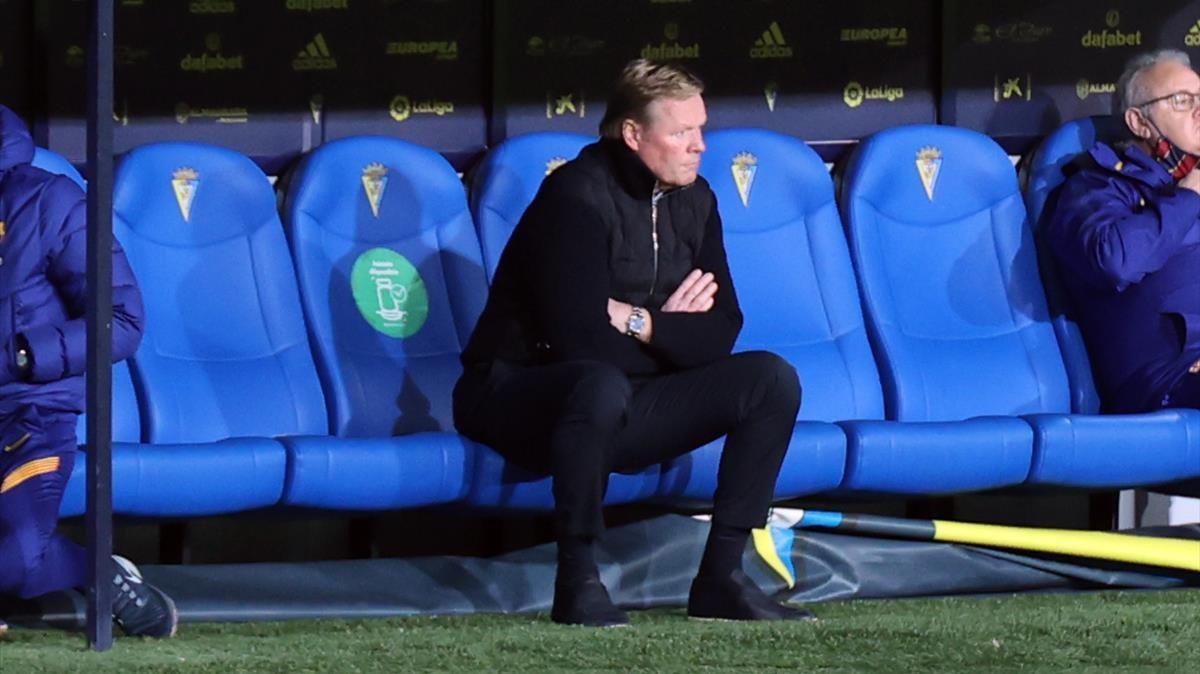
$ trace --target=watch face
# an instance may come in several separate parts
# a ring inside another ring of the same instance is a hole
[[[640,334],[644,328],[645,322],[644,316],[640,314],[635,314],[630,317],[628,324],[629,331],[635,333]]]

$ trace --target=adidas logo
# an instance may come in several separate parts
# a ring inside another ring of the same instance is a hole
[[[755,42],[749,53],[750,58],[756,59],[777,58],[792,58],[793,50],[787,43],[777,21],[773,21],[768,28]]]
[[[1189,47],[1195,47],[1200,46],[1200,21],[1198,21],[1189,28],[1188,32],[1184,38],[1184,44]]]
[[[299,51],[292,62],[292,70],[297,71],[326,70],[337,70],[337,61],[332,55],[322,33],[318,33],[306,46],[304,50]]]

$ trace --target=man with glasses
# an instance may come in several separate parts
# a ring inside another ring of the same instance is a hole
[[[1069,176],[1049,213],[1046,238],[1056,258],[1087,345],[1106,412],[1134,413],[1169,407],[1200,407],[1200,169],[1200,79],[1186,54],[1175,50],[1162,50],[1132,58],[1118,82],[1114,112],[1128,131],[1128,139],[1112,144],[1099,142],[1065,169]]]

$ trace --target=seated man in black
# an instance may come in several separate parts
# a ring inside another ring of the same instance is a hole
[[[741,559],[750,529],[763,526],[799,407],[800,384],[792,366],[767,352],[730,353],[743,321],[727,264],[715,195],[698,173],[706,115],[700,80],[678,67],[637,59],[624,68],[601,123],[601,139],[548,177],[518,225],[501,258],[486,307],[463,354],[464,373],[455,390],[454,411],[457,429],[468,437],[491,446],[515,463],[553,476],[559,561],[551,619],[561,623],[608,626],[628,623],[600,583],[592,543],[603,530],[602,501],[610,471],[632,471],[665,461],[727,435],[718,475],[712,527],[687,606],[693,617],[757,620],[810,618],[812,614],[774,602],[741,571]]]

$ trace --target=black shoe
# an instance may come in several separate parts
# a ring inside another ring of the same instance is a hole
[[[693,618],[727,620],[794,620],[815,621],[817,617],[807,610],[790,607],[775,601],[766,594],[741,570],[736,570],[730,576],[722,578],[709,578],[699,575],[693,581],[688,600],[687,615]]]
[[[144,582],[140,572],[132,562],[122,557],[113,555],[113,617],[126,635],[162,638],[174,636],[178,623],[178,614],[173,601],[157,587]]]
[[[625,626],[629,624],[628,616],[613,604],[603,584],[597,578],[589,578],[585,580],[562,584],[556,582],[551,618],[554,623],[598,627],[608,627]]]

